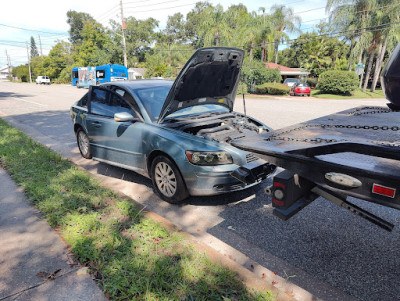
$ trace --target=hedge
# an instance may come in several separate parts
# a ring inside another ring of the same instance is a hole
[[[289,87],[286,85],[279,83],[266,83],[264,84],[255,86],[255,93],[257,94],[261,94],[280,95],[284,95],[289,93],[290,87]]]
[[[356,73],[352,71],[344,71],[332,70],[321,73],[319,77],[317,88],[323,93],[332,94],[347,95],[351,95],[351,92],[357,88],[358,84],[358,77]]]

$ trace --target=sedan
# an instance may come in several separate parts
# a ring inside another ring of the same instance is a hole
[[[247,185],[231,176],[233,171],[248,164],[255,166],[267,166],[266,162],[251,154],[233,147],[229,142],[238,138],[261,135],[270,130],[266,125],[250,117],[232,110],[238,84],[244,54],[242,50],[230,48],[205,48],[197,51],[184,67],[174,82],[166,80],[142,80],[107,83],[90,87],[88,93],[70,108],[80,153],[84,158],[93,159],[137,172],[151,179],[156,193],[167,202],[178,203],[189,196],[212,195],[240,190],[258,184],[271,170],[265,167],[263,175],[258,173],[253,183]]]
[[[310,96],[311,92],[311,90],[308,84],[304,83],[297,83],[290,88],[289,94],[293,96]]]

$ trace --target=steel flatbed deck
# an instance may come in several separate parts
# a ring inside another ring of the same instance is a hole
[[[282,129],[272,131],[258,137],[244,138],[232,141],[232,145],[241,149],[255,153],[269,163],[285,169],[305,180],[308,184],[299,195],[299,199],[288,200],[275,198],[274,191],[280,189],[281,184],[272,186],[273,200],[277,215],[285,219],[296,213],[318,196],[322,195],[335,203],[352,211],[388,230],[391,230],[390,224],[348,202],[346,198],[350,196],[400,210],[400,132],[400,112],[392,110],[386,107],[359,107],[330,115]],[[298,179],[294,178],[294,182],[299,186]]]

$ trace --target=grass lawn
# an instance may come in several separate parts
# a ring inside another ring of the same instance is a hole
[[[316,89],[311,91],[311,95],[312,97],[329,99],[350,99],[377,98],[385,98],[385,94],[384,94],[383,90],[379,89],[378,91],[378,89],[374,92],[370,92],[368,89],[365,93],[358,89],[352,93],[354,94],[350,96],[337,95],[333,94],[323,94],[318,90]]]
[[[168,231],[159,224],[143,216],[129,198],[120,196],[99,184],[96,179],[56,153],[31,139],[23,133],[0,119],[0,163],[23,189],[32,204],[39,209],[52,227],[56,228],[68,244],[79,262],[89,267],[92,274],[109,298],[115,300],[270,300],[274,298],[270,292],[255,292],[245,287],[235,273],[220,265],[212,263],[210,259],[196,250],[178,233]]]

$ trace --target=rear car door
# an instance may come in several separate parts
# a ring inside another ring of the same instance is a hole
[[[87,128],[92,149],[93,157],[111,163],[134,170],[140,171],[144,170],[144,157],[142,149],[142,137],[143,129],[145,125],[141,119],[138,113],[124,98],[126,91],[122,89],[118,89],[114,91],[100,87],[91,87],[89,112],[87,120]],[[114,113],[126,112],[132,115],[135,119],[134,121],[124,122],[118,122],[114,120]]]

